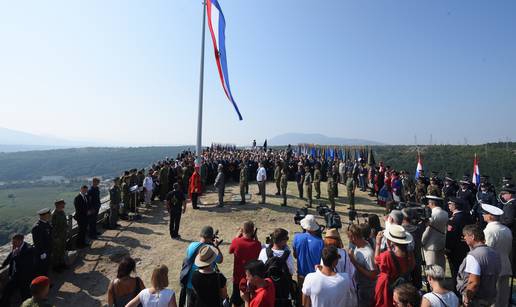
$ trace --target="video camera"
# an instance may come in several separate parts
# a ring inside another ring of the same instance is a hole
[[[222,244],[223,240],[219,240],[219,231],[218,229],[214,232],[213,237],[213,243],[212,243],[214,247],[217,247]]]
[[[296,211],[296,213],[294,217],[294,223],[298,225],[300,225],[300,221],[305,218],[305,217],[308,213],[308,208],[303,208],[301,209]]]
[[[431,209],[424,205],[414,202],[400,202],[395,205],[393,209],[400,210],[404,209],[408,216],[408,218],[411,224],[417,224],[428,221],[432,215]]]
[[[317,211],[320,216],[324,217],[325,222],[326,224],[325,228],[328,229],[333,228],[338,229],[342,228],[342,224],[341,219],[338,213],[331,209],[325,204],[319,204],[316,208]]]
[[[349,210],[348,215],[349,221],[352,223],[359,218],[363,218],[365,219],[369,217],[369,214],[367,213],[360,213],[355,210]]]

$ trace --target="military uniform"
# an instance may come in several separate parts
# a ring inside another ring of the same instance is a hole
[[[336,183],[331,175],[331,173],[329,173],[327,177],[328,177],[327,183],[327,187],[328,199],[330,203],[332,210],[335,210],[335,196],[334,192],[335,192],[334,186]]]
[[[320,189],[321,176],[321,172],[318,167],[316,169],[315,167],[313,179],[315,191],[316,193],[316,199],[320,199],[321,190]]]
[[[64,211],[58,210],[54,210],[52,214],[52,218],[51,222],[52,226],[52,265],[55,270],[59,270],[65,267],[66,242],[67,238],[68,230],[68,225],[66,215]]]
[[[246,188],[248,184],[248,172],[247,165],[244,163],[241,164],[239,183],[240,192],[241,200],[240,204],[245,204],[246,202]]]
[[[169,170],[167,165],[166,165],[162,167],[159,174],[160,188],[160,200],[163,202],[168,192],[169,187],[168,178],[168,172]]]
[[[351,210],[355,210],[355,194],[354,196],[355,184],[356,184],[354,179],[352,176],[348,176],[346,183],[347,195],[348,200],[350,207],[349,209]]]
[[[443,197],[442,196],[441,188],[436,184],[438,183],[431,182],[427,189],[427,195],[439,197]]]
[[[284,172],[281,177],[280,182],[281,186],[281,190],[283,201],[282,206],[287,206],[287,191],[288,179],[286,173]]]
[[[116,184],[109,190],[110,198],[109,223],[109,226],[114,229],[117,226],[119,210],[120,208],[120,204],[122,200],[122,193],[121,188],[117,185],[119,184]]]
[[[418,182],[416,185],[416,202],[421,203],[423,198],[427,195],[427,188],[424,182],[424,180],[418,180]]]
[[[306,169],[305,174],[304,184],[306,192],[306,196],[308,200],[308,207],[312,208],[312,176],[309,170],[307,170]]]
[[[23,307],[52,307],[55,305],[50,304],[47,299],[43,300],[42,300],[34,298],[30,298],[23,302],[24,303],[20,306]]]
[[[274,173],[274,179],[276,184],[277,190],[277,191],[276,195],[280,195],[281,181],[281,166],[278,162],[277,164]]]
[[[34,225],[31,231],[32,236],[36,253],[35,258],[36,256],[36,275],[47,276],[49,271],[50,261],[52,253],[52,227],[49,222],[44,221],[40,219]],[[50,213],[50,209],[45,209],[38,211],[39,215]]]
[[[124,217],[127,216],[127,209],[130,203],[130,191],[129,178],[127,177],[123,177],[123,181],[121,189],[122,197],[122,201],[124,205],[121,213]]]

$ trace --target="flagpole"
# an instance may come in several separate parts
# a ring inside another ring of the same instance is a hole
[[[198,115],[197,132],[196,155],[196,159],[195,164],[199,166],[201,162],[202,146],[202,126],[203,104],[203,92],[204,70],[204,62],[205,40],[206,14],[206,1],[203,1],[203,14],[202,37],[201,50],[200,73],[199,94]]]

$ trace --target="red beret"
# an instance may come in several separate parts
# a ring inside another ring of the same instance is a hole
[[[39,276],[32,280],[31,285],[32,286],[48,286],[50,283],[49,278],[45,276]]]

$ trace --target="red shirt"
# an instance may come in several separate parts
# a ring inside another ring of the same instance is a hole
[[[275,288],[273,282],[269,277],[265,279],[266,284],[265,287],[255,290],[254,295],[250,302],[250,307],[275,307]]]
[[[189,198],[191,198],[192,193],[196,193],[201,194],[202,189],[201,188],[201,178],[199,173],[195,171],[189,179],[189,187],[188,195],[189,193]]]
[[[234,255],[233,280],[233,284],[238,284],[241,279],[245,277],[245,271],[244,267],[246,263],[252,260],[257,260],[261,249],[261,244],[258,240],[250,239],[243,237],[234,238],[229,248],[229,253]]]
[[[393,282],[400,274],[397,270],[389,251],[384,251],[374,259],[377,264],[380,272],[379,273],[375,289],[375,307],[393,307],[393,302],[392,293],[390,293],[389,288],[389,283]],[[401,269],[404,273],[409,270],[412,270],[414,266],[414,258],[409,256],[410,257],[401,258],[396,256]]]

